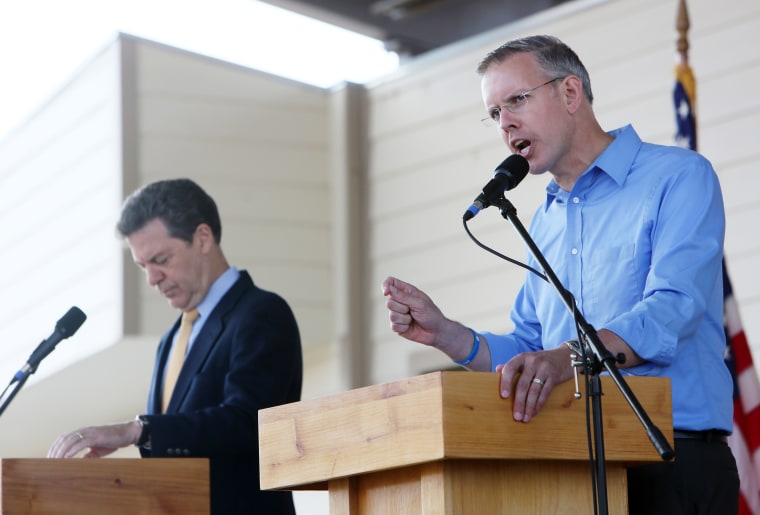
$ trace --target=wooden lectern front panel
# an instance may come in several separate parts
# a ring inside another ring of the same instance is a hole
[[[416,515],[458,515],[467,514],[488,515],[531,514],[574,515],[594,512],[589,465],[585,463],[562,461],[548,462],[536,460],[515,461],[493,460],[448,460],[439,462],[368,474],[353,478],[330,481],[330,515],[382,515],[393,514]],[[627,513],[626,472],[623,466],[612,464],[607,470],[609,513]]]
[[[207,515],[210,511],[209,488],[209,464],[207,459],[198,458],[104,459],[4,459],[0,460],[0,514],[18,514],[73,515],[100,513],[111,515],[159,514]]]

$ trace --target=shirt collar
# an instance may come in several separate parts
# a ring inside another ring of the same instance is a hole
[[[622,185],[631,169],[634,159],[642,144],[641,139],[630,124],[608,132],[614,139],[610,144],[581,176],[585,176],[595,170],[606,174],[615,181],[618,185]],[[552,179],[546,188],[547,196],[545,209],[557,198],[566,196],[567,192],[563,191],[556,182]]]
[[[197,306],[201,318],[205,320],[213,310],[221,299],[239,278],[239,271],[233,266],[231,266],[213,282],[206,295]]]

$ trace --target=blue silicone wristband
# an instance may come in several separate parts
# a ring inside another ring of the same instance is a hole
[[[475,332],[472,328],[469,328],[473,335],[474,339],[473,346],[471,351],[469,355],[464,359],[460,361],[453,361],[458,365],[465,366],[469,364],[474,359],[477,354],[479,350],[480,343],[480,339],[479,334]]]

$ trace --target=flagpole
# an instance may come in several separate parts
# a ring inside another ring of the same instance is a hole
[[[676,47],[681,59],[681,65],[688,66],[688,55],[689,47],[688,32],[690,28],[690,21],[686,4],[686,0],[679,0],[679,2],[676,19],[676,29],[679,35],[677,40]]]
[[[690,46],[688,36],[688,32],[690,28],[690,21],[686,4],[686,0],[679,0],[676,18],[676,28],[678,35],[676,46],[679,60],[675,68],[676,83],[681,87],[689,108],[687,113],[682,113],[677,121],[687,126],[677,128],[680,139],[676,138],[679,145],[697,151],[696,102],[696,82],[689,63],[688,55]]]
[[[676,110],[676,121],[677,125],[676,142],[679,146],[697,151],[696,99],[696,82],[690,66],[688,57],[689,47],[688,33],[690,26],[690,22],[686,4],[686,0],[679,0],[676,18],[676,28],[678,35],[676,45],[679,61],[675,67],[676,87],[674,91],[674,99]]]

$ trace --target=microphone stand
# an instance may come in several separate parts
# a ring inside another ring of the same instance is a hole
[[[0,405],[0,416],[2,415],[15,397],[17,393],[21,390],[31,375],[35,373],[40,363],[47,355],[51,353],[55,346],[46,345],[47,340],[43,340],[30,356],[27,362],[12,378],[0,395],[0,399],[4,399]],[[13,389],[8,393],[8,391],[13,385]]]
[[[4,401],[0,407],[0,416],[4,413],[7,408],[16,395],[21,389],[29,378],[30,372],[24,373],[17,373],[0,395],[0,397],[5,397]],[[6,397],[5,396],[8,390],[15,382],[15,386]]]
[[[604,443],[602,429],[601,381],[598,374],[604,367],[644,427],[651,442],[663,460],[673,459],[674,452],[668,441],[651,420],[624,379],[616,365],[622,358],[613,356],[600,340],[596,331],[584,318],[576,306],[573,296],[561,283],[529,234],[517,216],[516,208],[503,195],[492,204],[499,207],[503,217],[511,223],[544,271],[547,280],[555,289],[574,318],[575,323],[586,347],[591,351],[589,371],[590,377],[590,385],[587,394],[591,399],[594,428],[594,443],[597,469],[596,480],[596,490],[602,513],[607,513],[606,467],[604,461]]]

